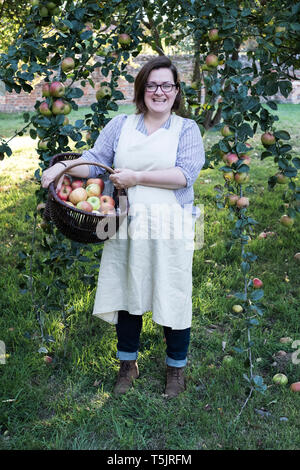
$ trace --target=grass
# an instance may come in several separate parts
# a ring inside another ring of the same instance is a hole
[[[37,186],[33,174],[39,162],[29,135],[13,139],[13,156],[0,162],[0,293],[0,338],[6,345],[6,364],[0,364],[1,383],[0,400],[0,449],[134,450],[141,449],[193,450],[300,449],[299,394],[293,394],[288,387],[273,386],[272,376],[281,371],[289,377],[289,383],[300,380],[300,366],[291,361],[293,350],[290,344],[280,344],[280,338],[289,336],[294,340],[300,340],[299,310],[299,266],[293,256],[299,250],[299,219],[289,231],[278,223],[283,187],[277,187],[270,193],[267,188],[267,178],[277,170],[271,159],[261,161],[253,156],[251,179],[256,190],[250,197],[251,201],[249,212],[260,223],[247,247],[259,257],[251,269],[251,276],[261,278],[264,283],[264,315],[252,332],[255,374],[262,376],[267,386],[266,394],[254,393],[237,422],[233,423],[248,395],[243,374],[249,372],[246,357],[233,352],[234,346],[246,345],[246,332],[243,319],[230,311],[235,300],[229,295],[241,289],[240,248],[236,245],[229,253],[225,246],[232,225],[227,216],[227,211],[216,209],[214,185],[224,182],[218,170],[203,170],[195,185],[195,204],[205,204],[205,241],[203,249],[195,251],[193,269],[193,321],[187,371],[187,389],[176,401],[164,398],[164,348],[162,328],[152,322],[150,313],[145,315],[139,359],[141,376],[135,383],[134,389],[121,398],[115,398],[112,392],[118,369],[116,355],[116,335],[113,327],[91,316],[96,287],[84,285],[83,273],[97,275],[98,268],[88,263],[84,271],[79,269],[78,263],[66,269],[66,288],[64,298],[68,328],[64,327],[60,304],[55,301],[44,320],[44,334],[52,335],[55,341],[46,344],[54,361],[47,365],[38,349],[42,345],[40,327],[33,308],[30,293],[20,293],[25,277],[31,273],[28,259],[25,273],[20,268],[19,251],[30,253]],[[46,270],[45,265],[49,252],[41,250],[45,235],[39,217],[33,267],[34,281],[42,290],[35,295],[41,300],[46,289],[54,280],[55,262]],[[299,105],[279,105],[280,127],[291,132],[295,155],[300,153],[298,134]],[[276,237],[258,241],[257,234],[264,229],[276,232]],[[4,120],[8,134],[20,124],[14,118]],[[211,131],[205,137],[205,148],[209,147],[219,136]],[[233,362],[226,366],[222,361],[224,354],[233,354]],[[100,250],[98,246],[83,249],[91,257]],[[257,136],[253,141],[257,157],[262,149]],[[283,349],[287,356],[279,355]]]

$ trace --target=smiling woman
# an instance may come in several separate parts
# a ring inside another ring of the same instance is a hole
[[[167,347],[166,351],[167,379],[165,394],[173,398],[185,389],[184,368],[187,362],[192,312],[192,271],[195,212],[187,209],[193,209],[193,185],[205,161],[203,144],[199,128],[193,120],[181,118],[172,112],[179,108],[181,94],[179,77],[176,68],[166,56],[155,58],[143,66],[135,80],[134,100],[137,110],[133,115],[122,114],[113,118],[101,132],[93,148],[83,153],[80,160],[101,163],[115,168],[115,173],[109,176],[116,188],[126,188],[128,196],[131,220],[129,227],[122,225],[116,237],[108,240],[104,243],[93,314],[103,320],[115,325],[118,339],[117,356],[120,360],[120,369],[114,392],[118,395],[126,392],[139,375],[137,361],[143,314],[152,310],[152,320],[163,327]],[[89,172],[83,176],[96,177],[99,168],[83,165],[79,171]],[[43,173],[44,184],[56,176],[55,165]],[[113,296],[111,289],[112,284],[114,288]]]

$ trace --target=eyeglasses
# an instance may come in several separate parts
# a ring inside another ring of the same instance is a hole
[[[154,83],[150,83],[145,85],[145,91],[151,93],[153,93],[157,91],[160,86],[161,91],[165,93],[169,93],[172,91],[173,87],[176,87],[176,84],[164,83],[160,85]]]

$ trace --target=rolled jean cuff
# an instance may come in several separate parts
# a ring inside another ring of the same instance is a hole
[[[138,351],[134,352],[117,351],[117,353],[116,357],[120,360],[137,360],[138,356]]]
[[[186,366],[187,362],[187,358],[186,358],[182,360],[177,360],[173,359],[168,356],[166,356],[166,361],[165,361],[168,366],[177,367],[182,367]]]

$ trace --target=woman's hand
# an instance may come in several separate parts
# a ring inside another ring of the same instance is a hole
[[[119,189],[128,188],[136,185],[138,180],[137,172],[130,169],[114,169],[115,173],[109,176],[110,179],[113,183],[116,188]]]
[[[47,169],[42,173],[41,184],[43,188],[48,188],[51,183],[56,180],[57,176],[60,174],[64,167],[62,164],[58,163]],[[59,191],[62,185],[63,177],[64,179],[64,173],[59,180],[58,185],[57,183],[56,191]]]

